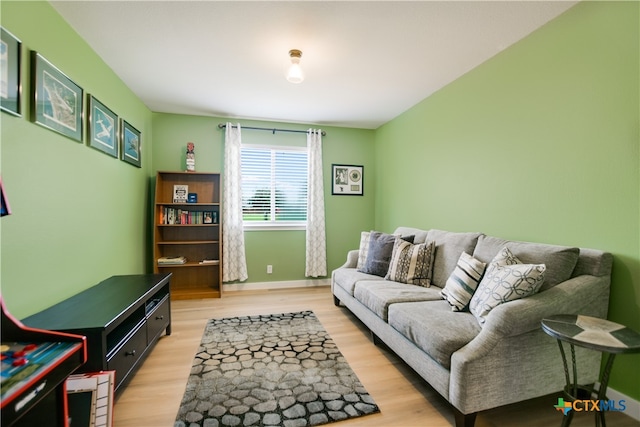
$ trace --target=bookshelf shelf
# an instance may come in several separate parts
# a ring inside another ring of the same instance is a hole
[[[219,261],[215,259],[215,262],[206,263],[194,262],[188,262],[184,264],[168,265],[157,265],[158,268],[164,270],[162,269],[175,268],[185,268],[196,267],[200,268],[214,266],[219,266]]]
[[[171,298],[178,299],[222,297],[221,232],[220,215],[221,211],[220,174],[216,173],[182,172],[158,172],[156,178],[154,210],[154,272],[173,272]],[[190,203],[177,203],[173,200],[184,196],[184,185],[189,193],[196,193],[198,202]],[[159,264],[158,259],[165,257],[181,257],[187,258],[185,264]],[[178,190],[183,189],[182,194],[174,194],[174,189]],[[214,260],[214,262],[200,263],[204,260]]]

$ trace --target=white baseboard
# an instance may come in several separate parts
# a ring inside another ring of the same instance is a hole
[[[330,286],[331,283],[329,278],[325,279],[313,279],[289,281],[258,282],[229,284],[223,284],[223,292],[246,291],[265,290],[269,290],[291,288],[307,288],[325,286]]]
[[[616,400],[614,401],[624,400],[626,408],[623,413],[640,422],[640,401],[636,400],[609,387],[607,390],[606,395],[610,400]],[[599,383],[595,383],[595,388],[598,389],[600,385]]]

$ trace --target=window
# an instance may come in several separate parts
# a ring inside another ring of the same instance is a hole
[[[294,147],[275,147],[243,146],[241,150],[243,219],[244,226],[248,228],[300,228],[305,228],[307,217],[307,149]]]

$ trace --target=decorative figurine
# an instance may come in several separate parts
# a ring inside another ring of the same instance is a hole
[[[187,172],[195,172],[195,160],[194,143],[190,142],[187,143],[186,160],[186,168]]]

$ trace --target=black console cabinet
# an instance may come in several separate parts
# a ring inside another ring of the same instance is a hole
[[[135,275],[114,276],[39,313],[33,315],[23,320],[24,324],[32,327],[83,335],[87,338],[88,360],[77,372],[92,372],[106,370],[115,370],[115,388],[117,393],[143,361],[164,330],[168,336],[171,332],[170,287],[170,274]]]

